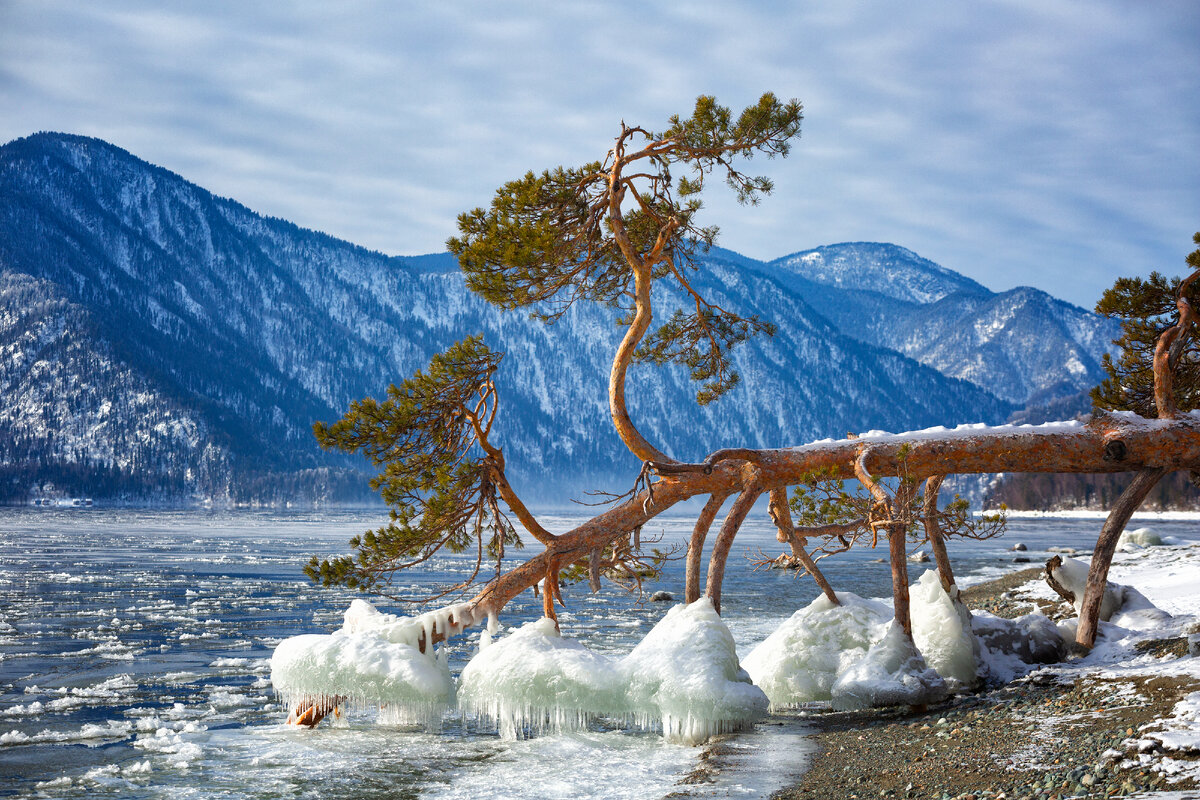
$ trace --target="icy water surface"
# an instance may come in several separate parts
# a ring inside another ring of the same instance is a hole
[[[382,522],[383,513],[299,514],[0,509],[0,796],[160,798],[213,797],[430,798],[653,798],[684,790],[703,796],[759,797],[787,783],[803,765],[804,741],[766,726],[742,738],[746,756],[715,785],[698,789],[675,784],[696,766],[697,749],[663,743],[658,735],[605,729],[512,742],[451,717],[439,735],[378,726],[365,717],[311,731],[288,729],[270,687],[268,659],[277,641],[295,634],[333,630],[352,595],[312,586],[300,571],[309,555],[343,553],[347,538]],[[811,582],[776,572],[752,572],[741,556],[762,548],[773,555],[780,551],[771,529],[751,520],[740,534],[724,580],[723,610],[742,654],[817,593]],[[625,593],[587,594],[582,586],[564,592],[570,611],[560,617],[564,633],[610,655],[627,653],[665,612],[668,604],[635,605]],[[1022,540],[1035,564],[1049,545],[1089,547],[1101,522],[1074,520],[1013,520],[1004,538],[959,544],[951,551],[960,574],[986,575],[1013,568],[1010,544]],[[881,551],[852,553],[823,562],[834,586],[869,596],[887,596],[891,579]],[[419,596],[427,585],[463,574],[467,560],[450,557],[429,562],[429,572],[399,590]],[[684,543],[692,520],[680,517],[649,525],[643,536],[661,533],[666,542]],[[528,595],[502,617],[509,627],[540,614],[538,602]],[[476,632],[450,644],[452,670],[457,673],[475,649]],[[1196,538],[1196,522],[1154,523],[1159,534]],[[659,588],[682,595],[682,563],[675,562]],[[550,516],[547,527],[566,531],[577,519]],[[381,609],[406,613],[402,607],[380,602]]]

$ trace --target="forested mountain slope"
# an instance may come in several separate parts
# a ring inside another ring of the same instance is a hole
[[[311,421],[338,418],[352,399],[374,395],[426,364],[430,355],[468,334],[482,333],[490,346],[508,353],[498,376],[502,394],[499,434],[517,486],[538,501],[561,501],[588,488],[626,489],[639,469],[610,430],[605,392],[609,363],[620,333],[609,310],[578,305],[554,326],[492,308],[468,292],[450,256],[390,257],[249,210],[100,140],[61,134],[38,134],[0,147],[0,462],[4,498],[22,502],[53,481],[58,491],[122,498],[276,499],[289,494],[347,498],[362,483],[346,474],[360,462],[318,450],[310,432]],[[714,405],[697,408],[693,387],[681,371],[638,367],[631,372],[630,409],[646,436],[677,457],[691,459],[723,445],[783,446],[854,431],[1002,420],[1027,394],[956,379],[852,331],[823,297],[817,314],[802,273],[716,250],[704,262],[695,281],[719,303],[775,321],[779,333],[735,351],[743,383]],[[986,298],[983,288],[934,264],[928,274],[911,277],[901,301],[924,313],[955,291]],[[683,298],[663,296],[656,311],[662,320]],[[885,286],[891,266],[864,265]]]

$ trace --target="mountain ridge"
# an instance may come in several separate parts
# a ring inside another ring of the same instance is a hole
[[[638,469],[611,432],[604,386],[619,330],[609,309],[577,306],[554,328],[494,309],[467,292],[451,255],[390,256],[260,214],[101,140],[71,135],[40,134],[0,146],[0,271],[10,283],[29,278],[21,292],[0,293],[0,334],[0,388],[20,400],[0,418],[0,473],[8,476],[0,494],[18,502],[45,488],[30,477],[30,436],[58,466],[128,462],[77,436],[58,436],[54,429],[73,431],[100,407],[108,386],[86,359],[57,360],[50,388],[75,400],[33,428],[27,421],[39,389],[10,346],[31,330],[18,306],[53,296],[59,302],[43,325],[80,326],[83,313],[95,330],[86,343],[110,351],[114,363],[142,381],[162,414],[186,412],[199,438],[185,447],[151,446],[160,475],[177,475],[180,497],[237,501],[250,476],[308,474],[327,487],[362,465],[358,459],[319,451],[308,429],[313,420],[335,420],[355,398],[375,396],[425,364],[431,354],[468,334],[483,332],[491,345],[509,353],[501,367],[501,436],[518,488],[558,496],[589,488],[622,489]],[[714,406],[696,408],[691,384],[681,370],[638,368],[630,372],[630,411],[647,436],[681,458],[696,458],[725,445],[784,446],[858,430],[1001,420],[1018,405],[974,384],[948,376],[882,344],[850,336],[792,286],[795,275],[717,247],[701,263],[696,285],[718,301],[777,322],[780,333],[734,351],[744,383]],[[225,480],[205,479],[190,459],[205,451]],[[659,319],[686,301],[679,293],[660,292],[656,301]]]

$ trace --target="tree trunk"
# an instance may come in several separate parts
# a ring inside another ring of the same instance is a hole
[[[706,584],[706,594],[711,600],[715,610],[719,613],[721,608],[721,589],[726,562],[734,539],[742,523],[762,492],[756,471],[751,471],[751,476],[738,496],[728,514],[716,541],[710,558]]]
[[[1094,646],[1100,608],[1107,582],[1108,573],[1118,540],[1129,519],[1167,470],[1162,467],[1147,467],[1139,471],[1111,509],[1096,544],[1090,566],[1077,631],[1076,642],[1089,650]]]
[[[888,525],[888,535],[893,588],[893,599],[895,620],[899,622],[905,634],[911,639],[912,633],[906,546],[906,523],[899,522]]]
[[[653,499],[646,491],[559,536],[546,550],[488,583],[470,602],[475,623],[501,610],[508,601],[544,578],[551,550],[567,564],[585,558],[593,548],[601,547],[690,497],[735,491],[744,484],[742,467],[749,463],[758,468],[762,490],[796,484],[818,470],[836,478],[855,478],[855,463],[863,445],[871,446],[865,462],[875,476],[896,476],[903,462],[908,474],[923,476],[969,473],[1027,472],[1110,473],[1146,467],[1164,467],[1168,470],[1196,469],[1200,464],[1200,414],[1186,413],[1173,420],[1147,420],[1126,415],[1096,414],[1087,425],[1068,423],[1031,428],[1004,426],[961,433],[952,430],[945,435],[926,433],[888,435],[835,442],[823,442],[790,449],[737,451],[743,460],[713,458],[711,464],[690,465],[663,475],[654,487]]]
[[[697,519],[689,543],[686,561],[685,588],[685,603],[690,604],[700,598],[700,569],[704,544],[711,525],[729,493],[716,493],[711,495]]]

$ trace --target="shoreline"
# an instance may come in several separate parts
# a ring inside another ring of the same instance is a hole
[[[1069,519],[1104,520],[1108,517],[1109,511],[1105,509],[1026,510],[1004,509],[1004,514],[1010,518],[1027,518],[1031,519],[1044,518]],[[1200,520],[1200,510],[1166,510],[1162,511],[1139,511],[1132,514],[1131,521],[1189,521]],[[997,508],[972,512],[975,517],[999,513]]]
[[[858,798],[937,798],[943,800],[1140,796],[1200,799],[1200,783],[1193,777],[1174,782],[1154,764],[1162,762],[1163,752],[1148,752],[1140,731],[1171,715],[1178,702],[1200,688],[1200,663],[1173,675],[1087,668],[1068,661],[1046,665],[1004,686],[956,697],[922,712],[908,707],[850,712],[781,711],[771,715],[767,724],[807,727],[812,748],[806,749],[807,769],[770,796],[774,800],[854,800]],[[1037,597],[1042,567],[1024,568],[963,590],[968,607],[1010,617],[1029,612],[1033,603],[1050,612],[1046,601]],[[1165,658],[1154,667],[1185,655],[1184,662],[1199,662],[1200,658],[1187,658],[1186,636],[1139,641],[1137,652]],[[1175,759],[1196,759],[1200,754],[1170,754]]]

